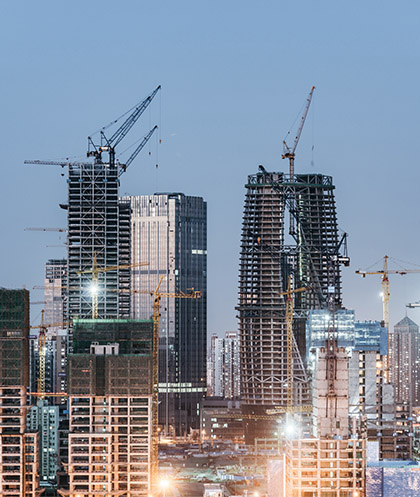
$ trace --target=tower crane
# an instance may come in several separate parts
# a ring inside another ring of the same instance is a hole
[[[135,107],[133,111],[124,122],[114,133],[109,139],[105,135],[104,130],[109,126],[115,123],[117,121],[114,121],[100,131],[100,144],[96,145],[95,144],[90,136],[88,138],[88,148],[87,157],[94,157],[96,163],[102,163],[102,153],[104,152],[108,153],[109,163],[110,167],[115,167],[115,150],[118,145],[124,138],[134,125],[152,101],[161,88],[160,84],[157,88]],[[150,136],[146,141],[146,143],[157,127],[150,131]],[[135,153],[136,156],[144,145],[137,151],[140,146],[140,144]]]
[[[148,263],[140,263],[121,265],[112,266],[104,267],[98,267],[97,262],[97,255],[95,250],[94,255],[92,268],[87,270],[81,270],[77,271],[77,274],[91,274],[92,276],[90,290],[92,297],[92,318],[97,320],[98,316],[98,298],[99,288],[98,284],[99,280],[99,274],[111,271],[122,269],[126,269],[144,266],[148,266]]]
[[[283,144],[283,150],[282,159],[289,158],[289,172],[291,181],[293,180],[294,172],[294,162],[296,149],[299,142],[300,138],[305,122],[311,102],[315,86],[312,86],[308,97],[306,103],[303,114],[302,114],[299,127],[292,147],[290,148],[284,139]]]
[[[392,270],[388,269],[388,261],[389,257],[385,255],[384,260],[383,269],[374,271],[356,270],[355,273],[360,275],[364,278],[368,275],[381,275],[382,285],[383,320],[387,333],[387,356],[385,360],[385,377],[387,382],[389,382],[389,295],[390,297],[389,288],[389,274],[396,274],[405,275],[411,273],[420,273],[420,269],[408,269]]]
[[[411,303],[410,303],[405,306],[408,308],[415,308],[420,307],[420,301],[417,302]]]
[[[159,86],[137,105],[123,123],[108,140],[104,131],[110,126],[116,123],[118,119],[113,121],[109,124],[101,129],[100,134],[100,144],[95,144],[91,136],[88,137],[88,146],[87,157],[94,157],[94,164],[102,164],[102,153],[108,153],[108,163],[111,168],[118,166],[120,168],[119,173],[119,177],[123,173],[148,142],[151,137],[158,127],[154,126],[143,138],[140,143],[125,164],[121,164],[116,161],[116,148],[125,137],[150,104],[161,88],[160,84]],[[92,164],[89,162],[72,162],[67,159],[62,161],[42,160],[25,160],[24,164],[45,165],[57,165],[63,167],[69,166],[72,167],[81,167]]]
[[[71,323],[69,321],[65,322],[49,324],[44,324],[44,309],[41,312],[41,324],[38,326],[31,326],[30,329],[39,329],[38,345],[39,361],[39,371],[38,386],[37,395],[43,399],[47,395],[45,391],[45,368],[46,348],[46,344],[47,338],[46,333],[49,327],[50,328],[67,325]]]
[[[287,412],[291,413],[297,408],[293,402],[293,297],[295,293],[299,293],[308,290],[310,287],[303,287],[292,290],[292,276],[289,274],[287,291],[279,293],[280,296],[286,296],[286,313],[287,335],[287,404],[286,402]]]

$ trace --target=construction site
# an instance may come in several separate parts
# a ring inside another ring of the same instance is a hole
[[[413,417],[416,391],[395,384],[408,374],[420,385],[419,375],[402,364],[406,355],[420,343],[417,324],[403,319],[391,336],[389,328],[389,274],[404,274],[420,270],[390,270],[385,256],[383,269],[357,272],[362,275],[382,275],[383,321],[355,321],[355,312],[344,308],[341,271],[350,264],[347,248],[347,234],[339,229],[333,178],[319,173],[295,173],[295,156],[315,89],[310,88],[292,145],[284,141],[282,158],[288,160],[289,172],[270,172],[262,165],[246,180],[239,263],[238,334],[227,331],[225,340],[219,343],[216,334],[211,360],[218,361],[218,370],[206,371],[207,333],[207,206],[203,198],[175,192],[136,196],[120,196],[120,178],[159,128],[155,125],[136,144],[127,161],[118,155],[119,146],[160,91],[159,85],[142,101],[88,139],[87,162],[28,160],[33,165],[53,165],[67,169],[67,201],[59,205],[67,214],[67,257],[47,260],[45,271],[45,311],[41,311],[41,324],[29,326],[29,291],[0,289],[0,494],[9,497],[61,496],[76,497],[216,496],[229,495],[276,497],[378,497],[367,484],[381,469],[381,481],[386,481],[386,460],[410,462],[414,456]],[[206,374],[217,386],[207,391]]]

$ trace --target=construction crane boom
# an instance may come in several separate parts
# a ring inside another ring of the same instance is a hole
[[[134,160],[147,143],[152,136],[154,132],[159,128],[156,124],[143,138],[142,140],[135,150],[129,158],[125,163],[126,164],[118,164],[120,165],[119,176],[120,176],[126,171],[128,167]]]
[[[98,314],[98,297],[99,289],[98,285],[99,277],[99,273],[103,273],[123,269],[127,269],[144,266],[148,265],[148,263],[140,263],[120,265],[114,266],[102,267],[98,267],[97,262],[97,254],[95,250],[92,268],[87,270],[80,270],[75,273],[80,274],[92,274],[91,284],[92,306],[92,318],[97,320]]]
[[[102,153],[104,152],[108,153],[110,167],[115,167],[115,149],[128,133],[152,101],[153,99],[161,88],[160,84],[158,87],[141,102],[136,106],[134,110],[119,128],[114,133],[109,140],[102,129],[100,132],[101,140],[100,146],[95,144],[90,136],[88,138],[88,147],[87,158],[92,156],[95,158],[95,162],[102,163]]]
[[[300,139],[301,134],[303,129],[308,112],[311,102],[314,90],[316,89],[314,85],[311,90],[307,99],[304,111],[301,118],[299,127],[292,147],[291,149],[288,145],[284,139],[283,144],[283,150],[282,159],[289,158],[289,170],[290,178],[292,179],[294,175],[294,166],[295,152]]]
[[[420,302],[416,302],[407,304],[406,303],[406,307],[409,308],[415,308],[420,307]]]

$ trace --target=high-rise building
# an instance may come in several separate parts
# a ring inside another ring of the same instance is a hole
[[[240,379],[239,356],[239,341],[236,332],[226,332],[225,338],[219,338],[217,336],[212,336],[211,343],[211,355],[212,359],[211,366],[212,370],[211,377],[213,381],[211,387],[212,396],[221,397],[228,399],[236,399],[240,397]]]
[[[309,287],[307,291],[294,294],[294,336],[293,352],[294,400],[297,404],[309,402],[309,386],[303,360],[306,351],[305,338],[305,323],[309,309],[327,307],[330,287],[334,287],[336,308],[341,306],[341,276],[339,264],[349,262],[339,254],[345,239],[339,240],[332,178],[318,174],[301,174],[290,177],[282,173],[268,173],[260,166],[260,173],[248,176],[242,230],[239,281],[239,323],[242,384],[241,391],[244,412],[262,414],[272,405],[285,406],[287,402],[287,335],[285,309],[285,297],[278,295],[286,290],[289,276],[291,275],[294,288]],[[286,218],[287,210],[291,216]],[[335,272],[329,270],[332,265]]]
[[[132,295],[132,316],[137,319],[146,319],[152,315],[153,299],[151,295],[156,288],[161,277],[160,291],[171,294],[192,289],[203,292],[200,299],[162,298],[159,337],[159,422],[166,432],[186,433],[191,428],[199,428],[199,409],[200,401],[206,393],[206,341],[207,233],[206,204],[202,198],[189,196],[179,193],[164,193],[131,197],[132,221],[132,263],[148,262],[148,266],[132,269],[132,289],[139,292]]]
[[[30,431],[35,432],[39,432],[39,446],[40,450],[39,463],[39,473],[41,485],[57,483],[58,455],[58,446],[59,410],[58,406],[48,405],[44,400],[40,399],[37,405],[30,408],[27,415],[27,426]]]
[[[67,283],[67,259],[51,259],[46,264],[45,269],[44,296],[45,304],[44,323],[51,324],[62,323],[65,321],[66,309]],[[49,332],[54,332],[64,327],[60,325],[58,326],[48,328]]]
[[[67,317],[92,318],[92,294],[97,293],[97,317],[102,318],[130,317],[130,295],[119,290],[130,290],[130,268],[122,268],[98,273],[98,288],[92,288],[92,273],[78,273],[78,271],[91,271],[96,256],[97,268],[104,268],[130,264],[130,205],[120,200],[118,194],[119,182],[118,175],[119,169],[102,163],[70,163],[68,167],[69,171],[68,186],[68,205],[64,206],[68,209],[68,265],[67,269],[68,289]]]
[[[38,471],[38,432],[29,430],[26,425],[26,415],[28,403],[27,390],[29,383],[29,347],[28,343],[29,327],[29,292],[25,290],[14,290],[0,289],[0,476],[0,495],[10,497],[36,497],[40,495]]]
[[[416,323],[406,316],[394,326],[394,330],[389,332],[390,376],[390,382],[395,385],[396,403],[406,403],[412,406],[420,406],[420,336],[419,327]]]
[[[69,358],[69,379],[68,384],[69,406],[68,462],[69,490],[60,490],[60,494],[66,496],[84,495],[142,497],[149,495],[151,490],[150,476],[152,432],[152,343],[153,321],[107,319],[103,320],[82,319],[73,321],[73,351]]]

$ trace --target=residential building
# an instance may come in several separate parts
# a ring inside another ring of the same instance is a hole
[[[212,371],[211,376],[213,383],[211,387],[212,395],[217,397],[221,397],[227,399],[236,399],[240,397],[240,380],[239,341],[236,332],[226,332],[225,338],[219,338],[217,336],[212,336],[211,345],[211,353],[212,361],[211,365]]]
[[[198,429],[200,416],[199,410],[200,402],[206,392],[206,352],[207,318],[206,313],[207,257],[206,204],[202,198],[185,195],[181,193],[163,193],[131,197],[132,221],[132,249],[131,258],[133,263],[147,262],[148,266],[131,269],[132,289],[136,292],[132,296],[132,316],[137,319],[148,319],[152,314],[154,292],[161,278],[159,291],[171,296],[192,289],[202,292],[200,299],[162,297],[160,301],[159,360],[159,421],[166,433],[175,433],[182,435],[189,432],[190,428]]]
[[[39,462],[39,468],[40,484],[45,486],[47,484],[56,485],[57,481],[58,459],[58,444],[59,438],[58,434],[59,424],[59,406],[48,405],[46,400],[40,399],[36,406],[32,406],[27,415],[27,426],[30,431],[39,433],[39,447],[40,451]]]

